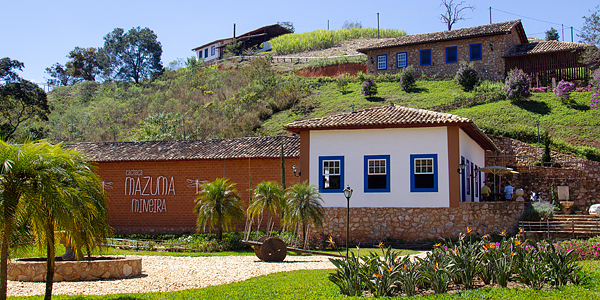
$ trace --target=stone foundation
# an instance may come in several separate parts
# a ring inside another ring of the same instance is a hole
[[[56,261],[55,266],[54,281],[87,281],[105,279],[116,279],[140,276],[142,268],[142,258],[103,258],[98,260],[86,261],[88,260],[76,261]],[[46,278],[46,261],[37,261],[13,259],[8,265],[7,275],[9,280],[43,282]]]
[[[459,207],[437,208],[350,208],[350,235],[349,240],[353,243],[378,241],[388,238],[409,241],[443,238],[457,238],[461,232],[466,234],[467,226],[476,234],[481,235],[495,233],[500,233],[505,230],[512,235],[517,229],[519,219],[525,206],[522,202],[476,202],[474,203],[460,203]],[[346,208],[324,208],[324,215],[323,232],[327,235],[336,235],[345,240],[346,224]]]

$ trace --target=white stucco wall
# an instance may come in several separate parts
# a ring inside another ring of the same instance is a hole
[[[461,129],[459,135],[460,151],[460,155],[465,158],[465,163],[467,159],[470,167],[474,168],[475,166],[480,168],[485,166],[485,150],[483,149],[463,131]],[[484,175],[474,171],[470,174],[474,177],[470,179],[466,177],[472,171],[466,170],[465,176],[461,176],[461,200],[467,202],[479,202],[480,198],[479,192],[482,185],[482,181],[484,181]],[[468,189],[463,190],[463,187],[467,184],[471,184],[474,190]],[[466,180],[464,184],[462,184],[462,180]]]
[[[353,130],[334,130],[310,131],[310,183],[314,183],[318,187],[320,178],[319,169],[319,156],[344,156],[345,164],[343,171],[344,175],[344,185],[349,184],[354,191],[350,203],[350,207],[449,207],[449,195],[447,127],[428,127],[426,128],[400,128]],[[437,154],[438,172],[438,192],[410,192],[410,154]],[[374,193],[365,193],[364,188],[364,155],[390,155],[390,192]],[[346,200],[343,193],[321,193],[325,207],[346,207]]]
[[[204,61],[208,61],[216,59],[219,57],[219,48],[218,48],[222,43],[219,42],[200,49],[195,51],[196,53],[196,58],[200,58],[204,59]],[[205,49],[208,49],[208,57],[204,57],[204,53]],[[213,55],[211,55],[211,48],[214,47],[215,47],[215,54]],[[200,57],[198,53],[202,52],[202,56]]]

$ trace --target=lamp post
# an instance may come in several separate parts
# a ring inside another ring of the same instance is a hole
[[[352,195],[353,191],[348,184],[347,187],[343,190],[344,194],[347,200],[347,224],[346,243],[346,259],[348,259],[349,245],[349,205],[350,199]]]
[[[538,148],[540,145],[540,138],[539,127],[540,123],[539,119],[537,120],[536,121],[537,130],[538,144]]]

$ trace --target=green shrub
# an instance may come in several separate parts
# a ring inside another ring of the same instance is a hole
[[[462,86],[465,91],[469,91],[473,90],[475,86],[479,84],[480,80],[479,76],[476,69],[472,63],[461,62],[458,70],[455,76],[456,83]]]
[[[543,220],[552,218],[554,214],[554,207],[551,203],[547,202],[535,202],[531,204],[531,208],[537,217],[534,221],[537,220]]]
[[[387,73],[385,74],[377,75],[376,82],[399,82],[400,80],[401,73]]]
[[[348,85],[351,80],[350,76],[346,74],[343,74],[337,78],[336,81],[336,85],[340,91],[341,92],[343,93],[347,91],[347,89]]]
[[[416,70],[411,66],[409,66],[403,70],[400,74],[400,86],[402,90],[407,91],[411,89],[415,86],[416,80]]]
[[[540,161],[534,161],[533,166],[541,166],[542,165]]]

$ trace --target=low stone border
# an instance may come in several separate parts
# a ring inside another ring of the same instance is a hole
[[[141,274],[142,266],[142,258],[97,257],[93,260],[69,261],[55,261],[54,282],[65,281],[87,281],[105,279],[117,279],[137,276]],[[7,274],[8,280],[41,282],[46,280],[46,261],[40,261],[38,257],[37,260],[31,259],[14,259],[9,262]]]

